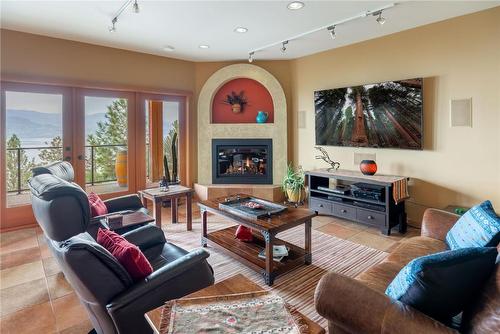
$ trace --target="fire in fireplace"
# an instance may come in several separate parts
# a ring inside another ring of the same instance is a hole
[[[212,183],[217,184],[272,184],[272,139],[213,139],[212,144]]]

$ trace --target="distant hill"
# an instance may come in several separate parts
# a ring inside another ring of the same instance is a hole
[[[40,144],[62,134],[62,121],[61,114],[45,113],[35,111],[27,110],[7,109],[6,114],[6,130],[7,138],[15,134],[20,138],[22,143],[24,140],[31,141],[36,138],[42,139],[45,138],[45,140],[41,140]],[[97,122],[105,120],[105,113],[98,113],[86,117],[86,133],[94,133],[97,128]]]

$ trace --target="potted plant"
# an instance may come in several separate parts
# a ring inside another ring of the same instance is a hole
[[[227,95],[225,101],[224,99],[224,103],[231,105],[231,106],[233,113],[238,113],[242,111],[244,107],[247,102],[246,98],[244,96],[244,92],[242,91],[238,94],[232,90],[231,94]]]
[[[286,174],[283,179],[282,186],[283,191],[285,192],[290,202],[298,203],[302,201],[303,197],[305,182],[305,175],[303,171],[301,166],[295,169],[290,162],[287,168]]]

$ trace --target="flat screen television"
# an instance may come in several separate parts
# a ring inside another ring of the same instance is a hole
[[[349,87],[314,91],[315,113],[316,145],[382,148],[393,148],[421,150],[423,145],[422,139],[423,117],[422,78],[414,78],[405,80],[393,81]]]

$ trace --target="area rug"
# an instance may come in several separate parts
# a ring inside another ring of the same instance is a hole
[[[274,285],[270,288],[309,318],[326,328],[327,324],[326,320],[316,313],[313,300],[315,288],[318,282],[323,275],[331,271],[354,277],[374,265],[378,264],[386,257],[388,253],[322,233],[312,229],[312,265],[300,267],[275,279]],[[222,252],[211,247],[205,249],[210,252],[209,262],[214,269],[216,282],[220,281],[240,273],[264,288],[269,288],[264,283],[261,275],[230,257]],[[201,224],[194,222],[192,231],[186,231],[186,224],[171,224],[163,226],[167,240],[187,250],[191,250],[200,247]],[[300,226],[278,234],[279,238],[303,247],[304,243],[304,227]],[[234,224],[224,221],[214,216],[209,216],[208,232],[225,228]]]

